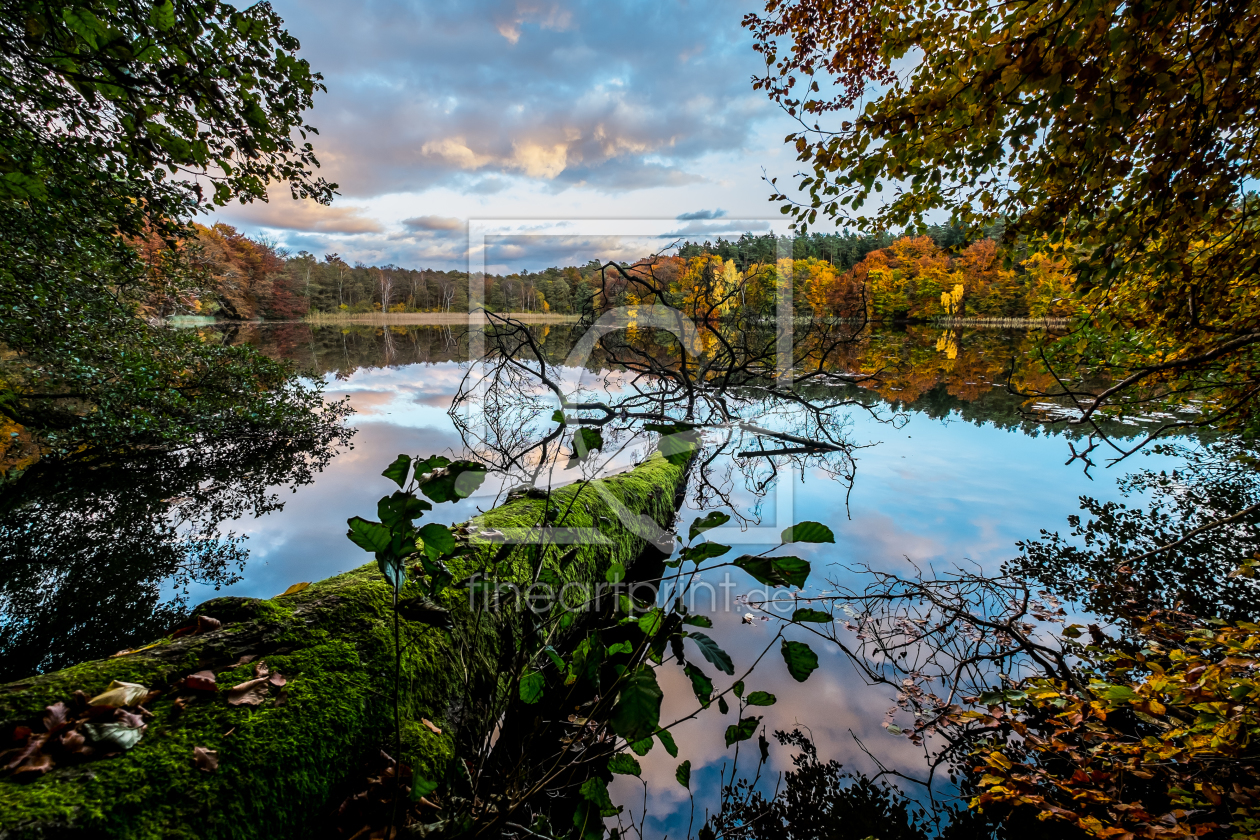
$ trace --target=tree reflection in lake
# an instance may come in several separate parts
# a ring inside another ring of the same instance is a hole
[[[1165,445],[1161,449],[1184,459],[1184,468],[1172,471],[1140,470],[1119,482],[1124,495],[1149,494],[1150,503],[1139,507],[1082,496],[1081,506],[1087,517],[1069,516],[1070,536],[1043,530],[1041,539],[1021,543],[1022,554],[1009,565],[1010,573],[1040,582],[1089,612],[1111,619],[1155,608],[1180,610],[1202,618],[1255,621],[1260,614],[1260,589],[1253,579],[1232,573],[1260,551],[1260,481],[1255,450],[1233,439],[1205,446]],[[1134,594],[1145,600],[1134,604]]]
[[[248,555],[241,536],[222,530],[223,523],[243,517],[256,517],[284,506],[278,489],[309,484],[354,432],[339,423],[329,423],[310,439],[219,441],[185,449],[39,463],[18,480],[0,488],[0,683],[110,654],[129,646],[161,637],[187,611],[187,586],[194,582],[223,586],[237,579]]]

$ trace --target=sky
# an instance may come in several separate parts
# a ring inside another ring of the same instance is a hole
[[[315,142],[323,176],[339,185],[339,195],[330,207],[290,199],[287,189],[276,189],[270,202],[226,207],[213,219],[268,238],[293,252],[338,253],[346,260],[418,268],[467,269],[468,219],[497,219],[505,229],[528,231],[530,220],[677,220],[689,235],[704,238],[768,229],[766,220],[782,220],[763,175],[791,180],[799,166],[783,139],[796,124],[752,86],[751,77],[763,66],[740,19],[760,7],[756,0],[666,0],[622,3],[530,0],[371,0],[355,4],[325,0],[277,0],[272,4],[302,45],[299,54],[324,76],[327,89],[306,119],[321,131]],[[532,270],[601,258],[626,259],[643,255],[645,243],[608,235],[539,241],[540,247],[519,249],[489,269]]]

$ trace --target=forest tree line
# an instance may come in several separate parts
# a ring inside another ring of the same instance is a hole
[[[1029,253],[1014,261],[990,236],[967,243],[956,229],[935,225],[916,235],[811,234],[792,237],[745,234],[738,239],[680,243],[674,255],[655,256],[619,266],[627,274],[651,271],[687,300],[740,286],[738,305],[772,314],[779,285],[790,279],[797,313],[828,317],[923,321],[941,317],[1062,317],[1070,315],[1071,284],[1065,259],[1050,252]],[[144,314],[159,317],[188,314],[243,319],[294,320],[313,313],[373,314],[469,311],[469,273],[460,271],[351,263],[337,254],[291,253],[264,238],[252,238],[221,222],[211,227],[195,226],[196,233],[172,252],[156,237],[136,243],[149,268],[152,293]],[[579,315],[646,302],[627,294],[626,275],[593,259],[585,265],[484,276],[484,306],[491,311]]]

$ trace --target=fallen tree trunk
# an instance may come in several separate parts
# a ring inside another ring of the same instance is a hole
[[[274,599],[217,598],[197,608],[203,632],[165,639],[145,648],[0,687],[0,761],[12,768],[0,781],[0,840],[55,837],[204,838],[309,837],[327,814],[330,796],[360,771],[365,756],[392,742],[394,659],[392,591],[373,563]],[[493,566],[503,582],[527,583],[533,578],[538,548],[504,545],[480,538],[478,534],[527,529],[544,521],[546,504],[569,512],[562,526],[598,529],[601,537],[576,547],[548,545],[542,552],[544,565],[567,583],[597,583],[614,561],[629,566],[648,543],[653,529],[671,530],[687,466],[656,454],[628,473],[553,491],[548,501],[526,493],[476,518],[466,539],[475,550],[455,573],[467,574]],[[419,772],[440,775],[452,753],[463,693],[474,683],[487,692],[496,690],[495,662],[505,637],[475,617],[467,595],[448,591],[443,603],[456,627],[454,634],[405,619],[400,704],[403,757]],[[128,704],[146,723],[139,742],[126,749],[127,734],[99,723],[117,716],[87,702],[117,681],[145,687],[149,694]],[[251,683],[235,693],[221,689]]]

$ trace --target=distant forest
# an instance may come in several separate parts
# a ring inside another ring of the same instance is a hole
[[[653,265],[667,276],[683,278],[713,264],[744,275],[767,266],[785,276],[798,275],[797,301],[812,300],[822,316],[827,301],[852,296],[854,284],[869,290],[875,316],[930,317],[941,314],[940,294],[959,286],[967,288],[975,313],[1008,315],[1049,314],[1031,299],[1033,283],[1019,280],[1029,272],[1001,271],[992,239],[968,242],[955,227],[933,226],[914,237],[889,233],[870,235],[843,233],[785,236],[744,234],[737,239],[680,243],[671,255],[637,261],[634,266]],[[197,228],[197,238],[182,243],[174,258],[158,242],[138,243],[156,281],[147,314],[160,317],[193,313],[238,319],[293,320],[312,313],[433,312],[467,312],[469,304],[468,272],[346,262],[339,254],[290,253],[267,240],[248,237],[223,223]],[[601,262],[592,259],[588,264],[484,277],[485,307],[493,311],[581,314],[624,302],[616,292],[625,285],[609,275],[611,300],[599,299]],[[178,286],[160,283],[163,273],[195,278]],[[173,271],[172,258],[182,262],[181,272]],[[1001,230],[985,232],[995,239]]]

